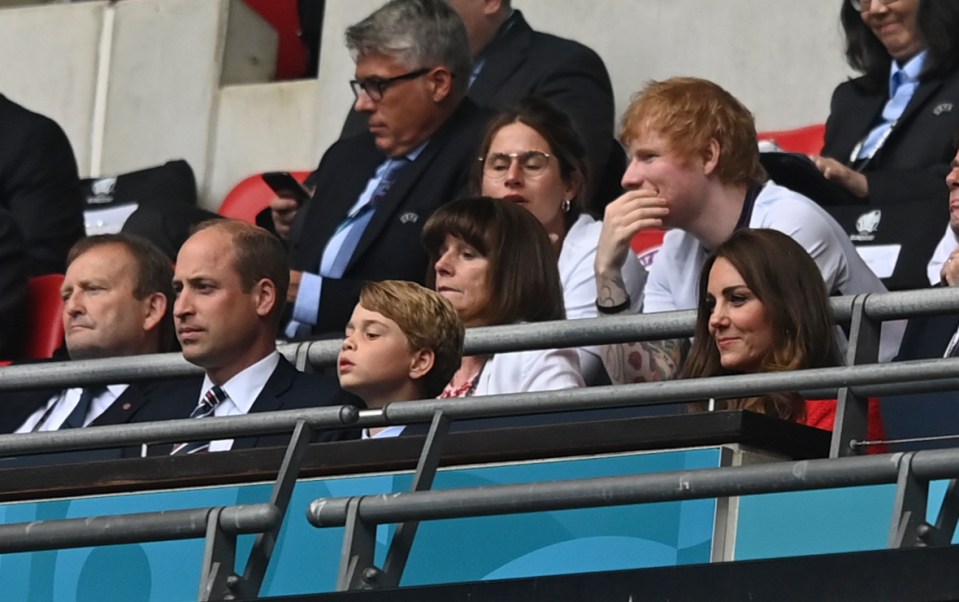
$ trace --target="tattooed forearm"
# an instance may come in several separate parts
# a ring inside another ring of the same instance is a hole
[[[661,381],[673,378],[678,374],[688,343],[688,339],[673,339],[658,341],[646,341],[602,346],[602,352],[604,365],[613,384]]]

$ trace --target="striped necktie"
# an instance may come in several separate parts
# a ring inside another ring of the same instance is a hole
[[[221,387],[214,385],[207,392],[190,415],[191,419],[205,418],[213,414],[217,406],[229,397]],[[209,441],[196,441],[175,444],[169,455],[180,455],[191,454],[208,450],[210,443]]]

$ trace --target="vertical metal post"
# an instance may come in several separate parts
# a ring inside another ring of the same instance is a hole
[[[450,421],[440,409],[434,415],[417,467],[412,488],[413,492],[429,490],[432,486],[450,426]],[[398,587],[419,525],[419,521],[410,521],[398,525],[387,554],[380,583],[380,587]]]
[[[211,508],[207,518],[206,541],[198,595],[198,602],[204,602],[215,600],[233,600],[234,596],[231,587],[236,584],[235,564],[236,546],[236,536],[225,533],[220,526],[220,519],[223,507]]]
[[[929,528],[925,520],[928,498],[928,483],[916,477],[912,470],[913,452],[902,455],[899,466],[899,472],[897,480],[897,495],[892,515],[889,548],[904,548],[924,545],[920,533],[927,533]]]
[[[865,440],[867,433],[868,398],[860,397],[852,393],[849,388],[844,387],[839,389],[834,427],[830,450],[830,458],[854,455],[856,451],[850,443],[854,440]],[[869,319],[865,312],[865,301],[869,295],[859,295],[853,301],[847,364],[858,365],[878,362],[878,356],[881,324]]]
[[[270,502],[279,512],[280,519],[273,529],[257,535],[245,568],[243,578],[238,583],[235,589],[238,594],[252,598],[258,596],[281,528],[283,524],[296,482],[312,433],[312,428],[303,420],[298,420],[274,484]]]
[[[359,517],[359,504],[362,498],[356,497],[348,501],[345,527],[344,542],[337,585],[337,591],[343,591],[359,589],[370,589],[376,582],[380,572],[374,565],[374,561],[376,526],[365,523]]]

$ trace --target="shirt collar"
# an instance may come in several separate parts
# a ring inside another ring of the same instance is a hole
[[[923,71],[927,57],[929,51],[923,50],[901,67],[896,60],[891,61],[890,70],[890,87],[895,73],[902,73],[903,83],[909,82],[912,83],[917,83]]]
[[[262,391],[279,362],[279,353],[275,350],[262,359],[241,371],[235,375],[225,383],[221,387],[229,397],[228,403],[232,402],[240,414],[248,414],[254,402]],[[201,398],[215,384],[205,375],[200,393]]]

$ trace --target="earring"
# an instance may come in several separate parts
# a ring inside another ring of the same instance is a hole
[[[571,207],[571,199],[564,199],[561,205],[561,208],[562,212],[567,213],[570,211]]]

